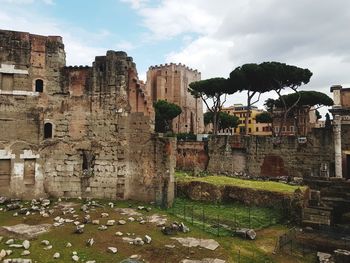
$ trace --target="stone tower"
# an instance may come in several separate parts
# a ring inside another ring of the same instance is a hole
[[[179,133],[186,133],[191,132],[196,134],[204,132],[203,105],[201,99],[194,98],[188,91],[189,83],[201,80],[201,73],[196,70],[191,69],[182,64],[177,64],[171,63],[168,64],[150,67],[147,73],[146,91],[154,102],[161,100],[165,100],[181,107],[182,113],[173,120],[172,127],[174,132]]]

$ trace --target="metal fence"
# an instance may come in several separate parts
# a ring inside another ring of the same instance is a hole
[[[282,204],[275,204],[273,208],[260,208],[265,209],[263,214],[259,208],[248,206],[244,206],[237,204],[225,204],[200,202],[196,203],[192,201],[177,198],[182,201],[176,201],[173,207],[168,210],[168,212],[180,218],[187,223],[198,227],[207,232],[220,236],[230,236],[235,230],[243,228],[256,229],[262,229],[285,221],[286,219]],[[275,214],[271,212],[275,210]]]

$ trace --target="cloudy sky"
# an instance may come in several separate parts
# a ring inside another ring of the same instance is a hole
[[[227,77],[234,68],[245,63],[269,61],[278,61],[310,69],[314,73],[310,83],[301,89],[318,90],[329,94],[329,87],[333,84],[339,84],[350,87],[350,0],[215,0],[49,0],[0,0],[0,29],[26,31],[38,34],[63,36],[66,47],[68,65],[91,65],[95,55],[103,55],[108,50],[123,50],[133,57],[137,65],[140,79],[144,79],[148,66],[169,62],[183,63],[202,72],[202,79],[213,77]],[[230,97],[228,104],[245,102],[245,94],[237,94]],[[262,100],[275,95],[266,94]]]

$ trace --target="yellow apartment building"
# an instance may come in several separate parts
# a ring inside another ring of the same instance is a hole
[[[247,107],[242,104],[234,104],[234,105],[226,108],[222,108],[222,111],[239,118],[239,124],[237,128],[226,129],[225,131],[220,131],[221,134],[245,134],[245,120],[246,116],[248,113]],[[256,116],[261,113],[263,112],[263,110],[256,108],[258,107],[252,106],[251,111],[248,118],[248,134],[261,135],[270,135],[272,134],[271,129],[271,125],[266,123],[257,123],[256,120]]]

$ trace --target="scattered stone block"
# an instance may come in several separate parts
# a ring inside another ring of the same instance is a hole
[[[51,245],[47,245],[49,246],[44,247],[44,250],[51,250],[53,246]]]
[[[101,217],[104,218],[110,217],[109,216],[109,214],[107,213],[101,213]]]
[[[118,250],[116,249],[118,248],[113,247],[109,247],[107,248],[108,252],[115,254],[116,254]]]
[[[21,254],[21,256],[26,256],[30,255],[30,251],[28,250],[24,250]]]
[[[42,244],[46,246],[50,245],[50,242],[47,240],[42,240],[41,243]]]
[[[126,223],[126,221],[124,220],[119,220],[118,223],[120,225],[125,225]]]
[[[88,239],[86,243],[87,245],[87,246],[91,247],[94,243],[94,239],[93,238],[89,238],[91,239]]]
[[[10,239],[6,241],[5,244],[8,245],[14,244],[14,239]]]
[[[24,240],[22,244],[23,248],[27,250],[30,248],[30,241],[26,240]]]
[[[102,231],[107,230],[107,226],[103,225],[102,225],[98,227],[98,230]]]
[[[152,239],[149,235],[145,235],[144,240],[144,241],[146,244],[150,244],[152,240]]]
[[[113,226],[115,224],[115,220],[108,220],[106,224],[108,226]]]
[[[140,246],[144,245],[144,241],[139,237],[138,237],[133,240],[133,244],[136,245]]]
[[[252,229],[244,228],[240,228],[242,229],[238,229],[234,231],[234,234],[246,239],[254,240],[256,237],[256,232]]]

